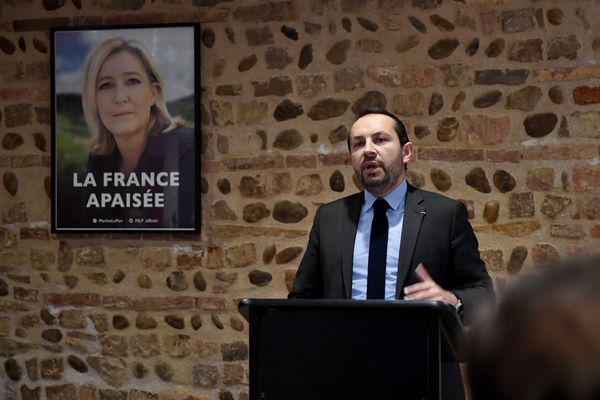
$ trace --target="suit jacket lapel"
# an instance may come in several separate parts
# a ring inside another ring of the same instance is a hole
[[[396,298],[403,298],[402,289],[411,265],[414,252],[419,234],[422,221],[426,210],[423,204],[423,198],[419,191],[410,185],[408,185],[407,190],[404,213],[398,268],[396,288]]]
[[[364,194],[361,192],[347,198],[344,210],[345,214],[342,219],[342,235],[341,239],[342,247],[342,279],[346,298],[350,300],[351,296],[353,259],[354,245],[361,208],[364,200]]]

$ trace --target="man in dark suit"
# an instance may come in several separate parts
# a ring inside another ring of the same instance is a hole
[[[479,255],[477,240],[469,223],[466,208],[462,203],[437,194],[417,189],[406,183],[406,164],[412,160],[413,144],[409,141],[403,123],[394,115],[383,109],[369,108],[360,112],[350,130],[348,142],[353,167],[365,190],[322,206],[317,210],[305,254],[300,264],[289,298],[375,299],[438,300],[454,305],[466,324],[472,320],[477,308],[484,304],[494,304],[494,295],[491,280]],[[442,367],[442,390],[444,399],[464,399],[464,392],[457,364],[449,364]],[[383,241],[383,247],[375,247]],[[383,211],[376,211],[383,205]]]

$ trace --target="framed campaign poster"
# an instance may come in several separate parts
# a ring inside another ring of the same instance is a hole
[[[200,128],[198,111],[200,84],[199,68],[198,23],[116,27],[54,28],[51,33],[52,125],[52,232],[197,232],[199,228]]]

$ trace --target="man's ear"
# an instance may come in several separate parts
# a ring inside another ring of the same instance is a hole
[[[413,153],[414,147],[412,142],[407,142],[402,148],[402,159],[404,163],[407,163],[413,160]]]

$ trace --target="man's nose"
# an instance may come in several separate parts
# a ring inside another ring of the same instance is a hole
[[[363,150],[365,155],[369,154],[374,154],[375,152],[375,150],[373,142],[369,140],[368,139],[365,143]]]

